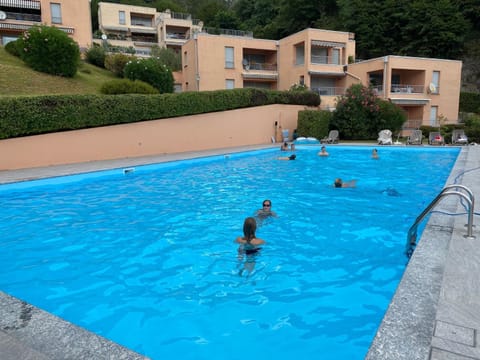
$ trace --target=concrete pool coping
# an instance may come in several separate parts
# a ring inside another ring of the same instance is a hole
[[[432,213],[415,252],[404,274],[368,352],[366,359],[430,359],[434,360],[453,359],[480,359],[480,285],[477,280],[480,266],[480,246],[475,246],[480,239],[478,228],[474,227],[474,239],[465,239],[467,215],[457,216]],[[25,359],[145,359],[147,358],[22,301],[0,291],[0,352],[2,360]],[[169,155],[95,162],[11,171],[0,171],[0,184],[81,173],[207,156],[269,148],[273,145],[265,145]],[[480,194],[480,182],[475,180],[480,174],[480,146],[464,146],[446,184],[461,184],[469,187],[477,198]],[[464,212],[458,197],[447,197],[434,209],[452,213]],[[374,144],[360,144],[367,147]]]

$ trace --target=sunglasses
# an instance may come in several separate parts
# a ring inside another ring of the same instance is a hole
[[[271,207],[271,204],[263,204],[263,207]]]

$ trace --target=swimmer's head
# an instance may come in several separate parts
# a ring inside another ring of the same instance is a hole
[[[342,187],[343,182],[342,181],[340,178],[336,178],[338,179],[335,179],[334,186],[338,188]]]
[[[294,154],[293,154],[289,156],[289,160],[295,160],[296,159],[296,155]]]

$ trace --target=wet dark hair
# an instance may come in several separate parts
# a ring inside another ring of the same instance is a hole
[[[271,200],[267,199],[266,199],[262,202],[262,206],[264,206],[266,201],[267,202],[271,205],[269,206],[272,206],[272,204]]]
[[[334,186],[338,188],[342,187],[342,180],[338,178],[338,179],[335,180],[334,185]]]
[[[289,160],[295,160],[296,159],[296,155],[294,154],[293,154],[289,156]]]

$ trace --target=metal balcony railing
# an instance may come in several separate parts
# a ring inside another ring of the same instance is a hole
[[[41,15],[37,14],[29,14],[13,12],[5,12],[6,16],[7,14],[7,19],[14,20],[22,21],[41,22]]]
[[[267,63],[263,63],[251,62],[249,63],[244,65],[245,70],[249,70],[268,71],[277,71],[277,65],[275,64]]]
[[[314,64],[327,64],[340,65],[340,59],[337,57],[327,56],[311,55],[311,63]]]
[[[400,84],[392,84],[391,87],[391,92],[394,93],[413,94],[424,93],[425,89],[425,86],[421,85]]]
[[[321,96],[337,96],[344,95],[346,91],[346,87],[321,87],[319,88],[312,88],[311,90],[318,93]]]

